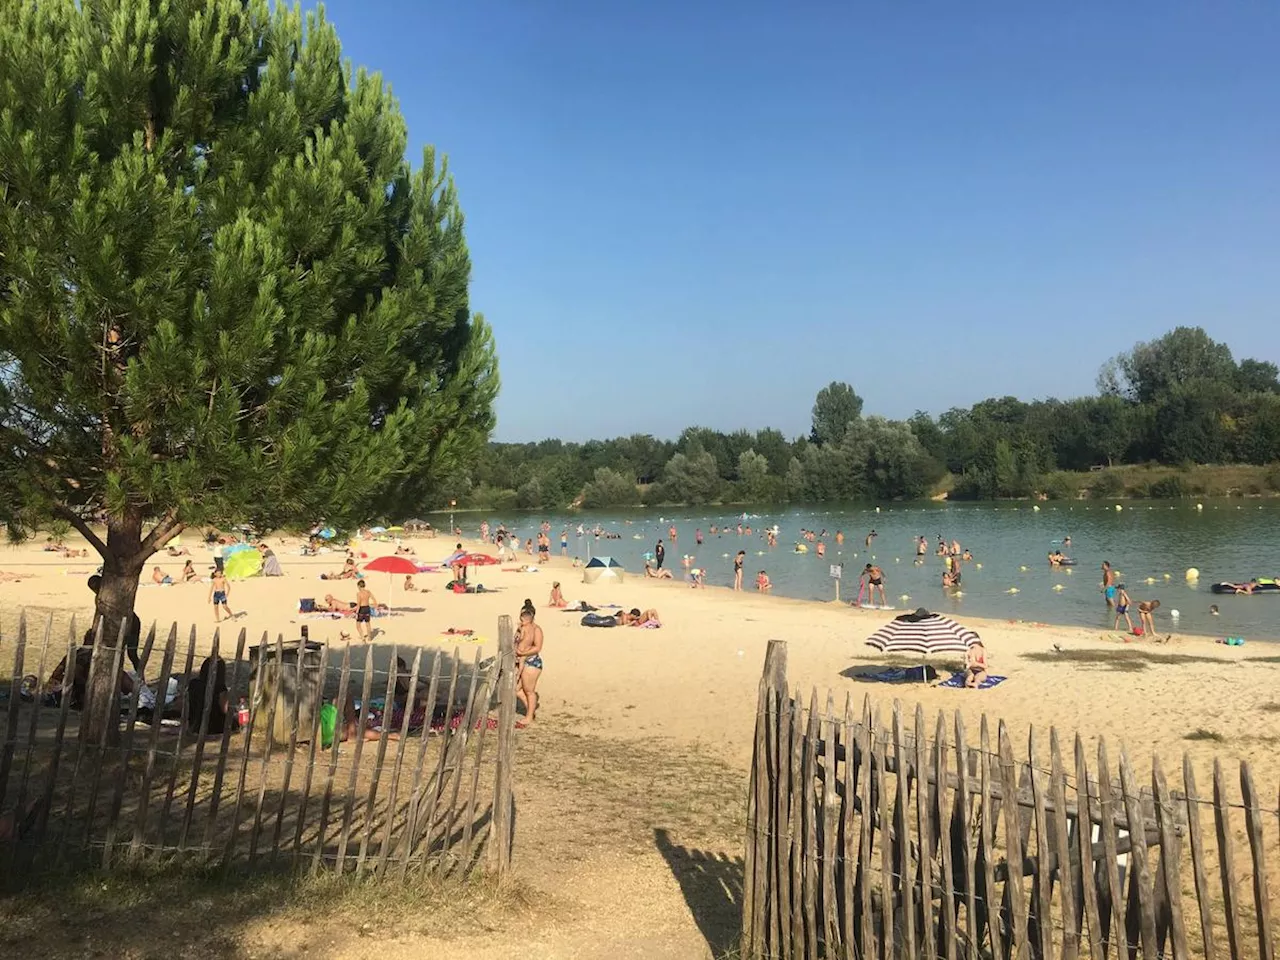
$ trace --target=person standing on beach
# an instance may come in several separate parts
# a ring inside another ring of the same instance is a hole
[[[228,600],[231,589],[222,568],[215,568],[211,579],[210,598],[214,608],[215,622],[221,622],[221,611],[225,610],[229,619],[234,619],[236,615],[229,608]]]
[[[366,581],[362,579],[357,582],[356,605],[356,633],[366,642],[370,642],[372,638],[371,625],[371,616],[373,607],[377,605],[376,599],[366,585]]]
[[[544,666],[541,654],[544,640],[542,628],[535,623],[535,612],[530,604],[521,609],[515,641],[515,651],[517,659],[517,699],[525,708],[525,719],[516,724],[517,729],[523,729],[534,722],[539,699],[536,689],[539,678]]]
[[[1103,580],[1102,578],[1101,588],[1104,595],[1107,606],[1112,607],[1115,603],[1116,588],[1115,583],[1115,575],[1110,565],[1109,561],[1103,561],[1101,566]]]
[[[489,541],[489,532],[490,528],[487,520],[483,520],[480,526],[481,540],[487,544]]]
[[[887,602],[884,585],[884,575],[882,569],[877,565],[868,564],[865,571],[868,581],[868,600],[870,605],[874,606],[875,591],[879,589],[881,606],[887,606]]]
[[[562,556],[567,557],[569,556],[568,545],[568,533],[567,528],[561,530],[560,539],[560,547]]]
[[[655,559],[655,570],[662,570],[665,558],[665,547],[663,542],[660,538],[656,544],[654,553]]]
[[[1123,585],[1119,585],[1116,589],[1115,602],[1115,615],[1113,625],[1113,630],[1117,629],[1122,616],[1127,624],[1127,633],[1133,634],[1133,625],[1128,610],[1130,599]]]
[[[744,550],[739,550],[735,557],[733,566],[734,574],[734,591],[742,591],[743,571],[746,555]]]

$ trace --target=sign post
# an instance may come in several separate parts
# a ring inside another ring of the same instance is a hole
[[[840,584],[842,576],[843,563],[830,565],[830,577],[834,580],[835,588],[835,599],[838,604],[840,598]]]

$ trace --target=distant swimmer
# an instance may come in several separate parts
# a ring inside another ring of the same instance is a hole
[[[878,535],[875,529],[872,529],[866,537],[865,540],[865,546],[869,549],[872,545],[873,541]]]
[[[1066,558],[1061,551],[1056,549],[1048,554],[1048,559],[1051,566],[1061,566],[1063,562]]]
[[[918,537],[916,547],[916,554],[918,561],[922,562],[927,552],[928,546],[927,539],[923,535]]]
[[[843,545],[844,541],[844,533],[840,530],[836,530],[835,538],[837,545]]]
[[[695,531],[695,544],[699,546],[703,544],[703,534],[701,528],[697,528]]]
[[[1072,541],[1070,535],[1068,535],[1063,538],[1062,544],[1064,548],[1070,548]]]
[[[822,557],[825,556],[825,544],[823,541],[819,540],[816,545],[816,552],[818,557]]]
[[[965,561],[971,561],[974,559],[972,554],[970,550],[966,548],[963,552],[961,559]]]

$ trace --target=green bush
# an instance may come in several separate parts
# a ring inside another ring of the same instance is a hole
[[[1150,497],[1158,499],[1177,499],[1185,497],[1189,494],[1188,486],[1179,475],[1171,475],[1152,482],[1147,489]]]
[[[516,508],[518,495],[515,490],[496,487],[482,483],[475,487],[467,498],[466,503],[468,507],[504,512]]]
[[[1280,463],[1275,463],[1270,466],[1265,475],[1265,483],[1267,488],[1271,491],[1280,493]]]
[[[1043,479],[1040,485],[1040,492],[1050,500],[1070,500],[1075,499],[1079,496],[1080,484],[1078,478],[1067,472],[1058,471],[1047,474]]]
[[[1103,471],[1089,485],[1089,492],[1091,497],[1096,499],[1103,498],[1113,498],[1121,495],[1124,491],[1125,485],[1119,474],[1109,471]]]

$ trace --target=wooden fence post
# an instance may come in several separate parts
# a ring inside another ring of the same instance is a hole
[[[769,754],[767,733],[769,712],[774,701],[786,692],[786,642],[779,640],[769,640],[759,690],[752,763],[747,800],[747,830],[744,867],[744,895],[742,921],[741,954],[745,958],[767,955],[767,937],[765,931],[770,840],[768,828],[771,799],[769,792]],[[834,751],[835,743],[828,743],[828,750]]]
[[[498,620],[499,676],[498,740],[492,820],[493,842],[490,849],[491,868],[500,878],[508,869],[511,862],[514,820],[513,775],[515,738],[516,676],[514,634],[511,616],[503,615]]]

